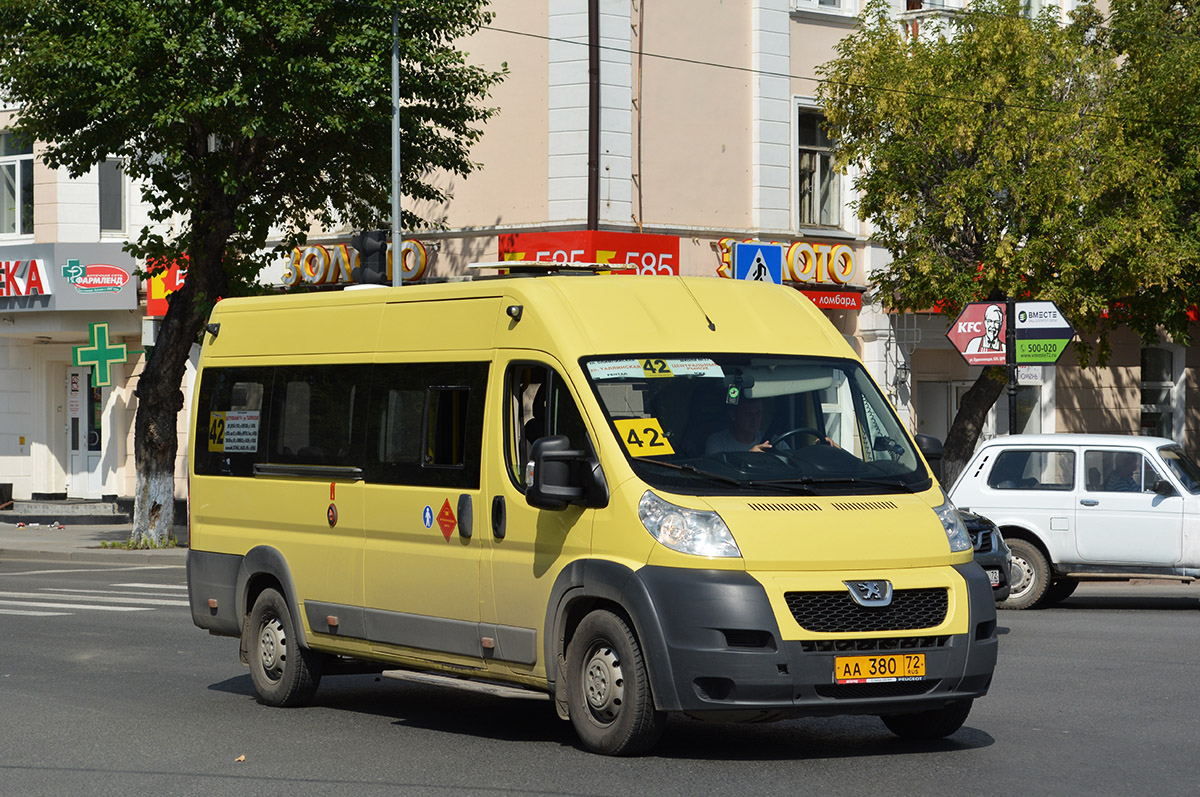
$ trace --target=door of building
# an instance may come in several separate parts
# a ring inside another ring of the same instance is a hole
[[[103,483],[101,450],[103,418],[102,388],[92,387],[90,368],[69,368],[67,372],[67,494],[69,498],[101,498]]]

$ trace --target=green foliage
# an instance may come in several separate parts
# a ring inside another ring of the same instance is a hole
[[[1056,300],[1077,328],[1105,333],[1107,310],[1120,307],[1126,321],[1139,312],[1149,329],[1162,322],[1177,339],[1187,340],[1186,319],[1162,316],[1161,308],[1137,297],[1166,294],[1180,276],[1179,263],[1149,256],[1168,231],[1160,192],[1175,179],[1139,150],[1140,142],[1111,100],[1123,77],[1101,17],[1091,5],[1082,5],[1064,27],[1049,12],[1032,19],[1023,16],[1021,0],[979,0],[937,32],[926,26],[913,38],[889,14],[886,0],[873,0],[865,11],[862,27],[839,43],[837,57],[823,67],[822,101],[841,165],[857,168],[858,213],[874,225],[875,235],[895,259],[874,277],[886,302],[899,311],[942,307],[951,319],[964,302],[1009,297]]]
[[[46,144],[42,159],[78,177],[104,157],[124,157],[128,174],[146,181],[154,221],[176,220],[178,231],[166,236],[146,231],[131,249],[141,257],[196,253],[222,243],[224,269],[233,280],[230,293],[249,283],[268,260],[267,240],[282,234],[281,250],[302,241],[313,223],[386,228],[390,210],[390,162],[392,0],[101,0],[85,3],[62,0],[5,0],[0,6],[0,68],[4,93],[20,107],[19,127]],[[491,19],[482,0],[400,0],[403,189],[410,198],[439,201],[446,198],[426,176],[436,168],[464,175],[474,169],[468,152],[493,110],[478,104],[502,75],[470,66],[454,43]],[[425,223],[406,211],[406,228]],[[211,240],[229,230],[226,242]]]

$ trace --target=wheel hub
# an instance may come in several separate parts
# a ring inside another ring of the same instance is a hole
[[[264,672],[273,679],[277,679],[282,670],[286,655],[286,636],[281,623],[276,617],[264,622],[260,632],[259,649]]]
[[[1024,594],[1031,588],[1033,580],[1033,572],[1031,566],[1021,557],[1013,556],[1011,574],[1015,576],[1011,589],[1010,597],[1016,597]]]
[[[584,668],[584,689],[589,707],[598,718],[607,721],[613,720],[617,715],[623,702],[624,692],[624,682],[620,661],[613,649],[607,645],[594,649]]]

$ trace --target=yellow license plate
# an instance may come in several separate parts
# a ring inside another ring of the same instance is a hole
[[[925,677],[925,654],[892,654],[890,655],[858,656],[843,656],[835,657],[835,682],[841,684],[846,684],[917,680]]]

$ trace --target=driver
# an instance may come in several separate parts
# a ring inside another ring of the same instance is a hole
[[[705,454],[709,455],[727,451],[744,451],[761,452],[771,449],[771,443],[765,440],[761,428],[764,413],[762,399],[754,398],[745,398],[736,404],[727,405],[728,427],[709,436],[705,445]]]

